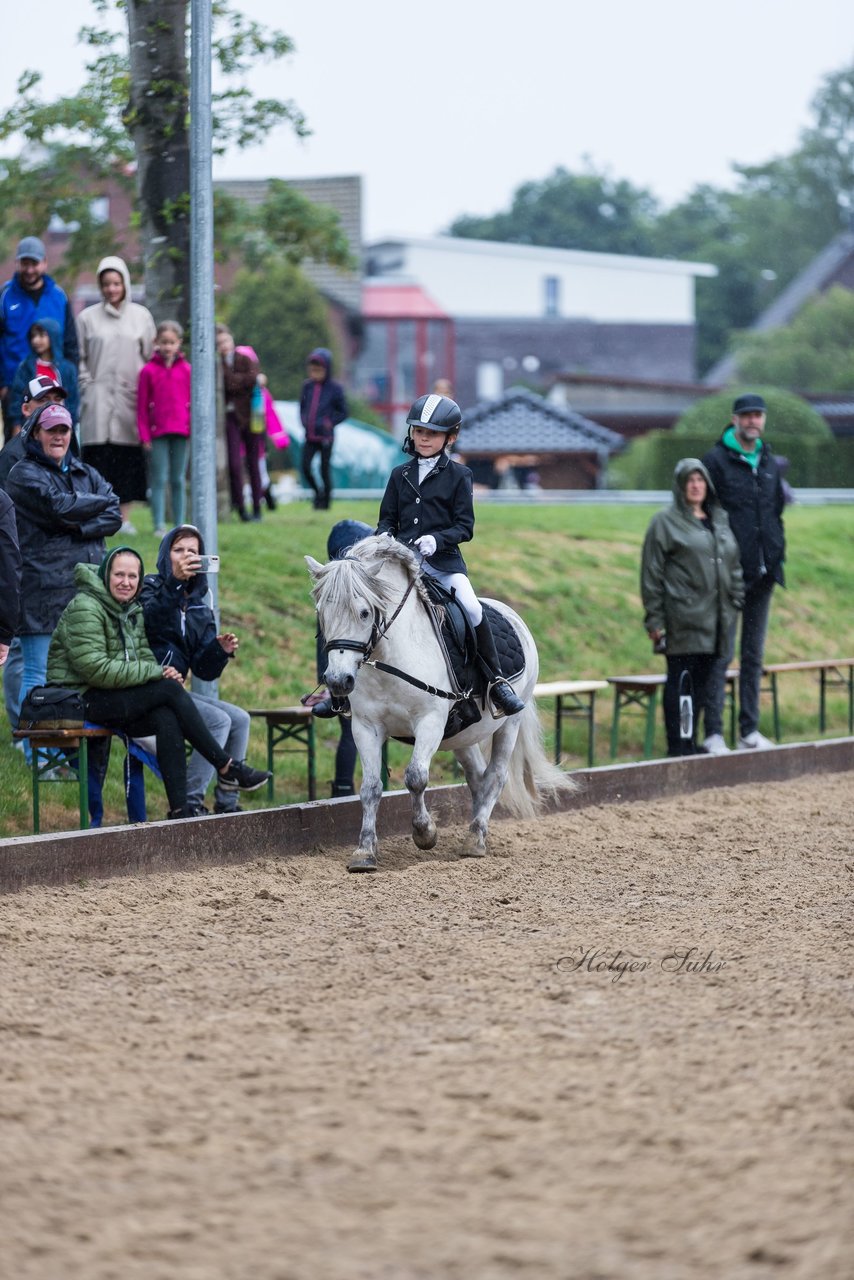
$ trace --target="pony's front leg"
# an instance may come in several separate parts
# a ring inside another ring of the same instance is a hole
[[[417,847],[424,850],[433,849],[437,840],[437,829],[427,809],[424,796],[428,784],[430,763],[443,738],[447,717],[445,708],[441,708],[439,712],[427,716],[419,722],[415,730],[415,741],[411,758],[404,774],[404,781],[412,800],[412,830],[413,840]]]
[[[362,822],[358,846],[347,865],[349,872],[371,872],[377,870],[376,814],[382,794],[381,767],[383,737],[378,726],[365,724],[354,717],[352,723],[353,736],[360,758],[362,770],[362,781],[360,789],[360,797],[362,808]]]

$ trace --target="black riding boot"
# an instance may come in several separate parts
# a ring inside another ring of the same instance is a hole
[[[525,704],[516,694],[512,687],[500,673],[500,666],[490,625],[485,614],[475,631],[478,648],[478,659],[490,683],[490,697],[497,709],[506,715],[516,714],[524,710]]]

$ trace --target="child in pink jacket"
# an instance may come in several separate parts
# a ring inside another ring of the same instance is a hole
[[[137,405],[137,420],[140,440],[149,458],[149,475],[152,515],[156,535],[161,538],[166,535],[165,502],[167,479],[170,488],[173,526],[185,523],[185,483],[191,422],[191,365],[182,352],[183,329],[177,321],[167,319],[158,325],[155,354],[143,367],[139,375]]]

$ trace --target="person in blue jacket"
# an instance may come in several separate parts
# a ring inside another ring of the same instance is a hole
[[[332,496],[331,459],[335,427],[348,416],[347,401],[341,384],[332,378],[332,354],[327,348],[318,347],[309,354],[307,364],[308,377],[303,386],[300,399],[300,415],[305,434],[302,453],[302,475],[307,486],[314,491],[314,510],[325,510],[329,508]],[[316,454],[320,455],[320,486],[312,474],[312,463]]]
[[[38,377],[47,377],[66,390],[65,405],[76,425],[79,420],[78,366],[62,356],[62,335],[58,322],[51,317],[33,322],[28,333],[30,352],[19,365],[9,391],[6,416],[14,435],[20,430],[23,419],[22,404],[28,393],[29,383]]]
[[[27,236],[20,241],[16,250],[16,274],[0,288],[0,400],[3,406],[4,424],[7,440],[12,433],[6,416],[9,391],[19,365],[29,353],[28,333],[33,322],[54,319],[58,323],[62,337],[61,355],[77,367],[79,351],[77,333],[72,310],[65,292],[46,272],[46,251],[43,241],[35,236]]]

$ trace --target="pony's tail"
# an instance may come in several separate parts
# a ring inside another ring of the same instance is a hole
[[[578,785],[571,777],[549,761],[544,750],[542,726],[533,697],[519,715],[521,721],[519,734],[509,762],[506,782],[499,801],[516,818],[533,818],[546,802],[555,800],[559,795],[577,791]]]

